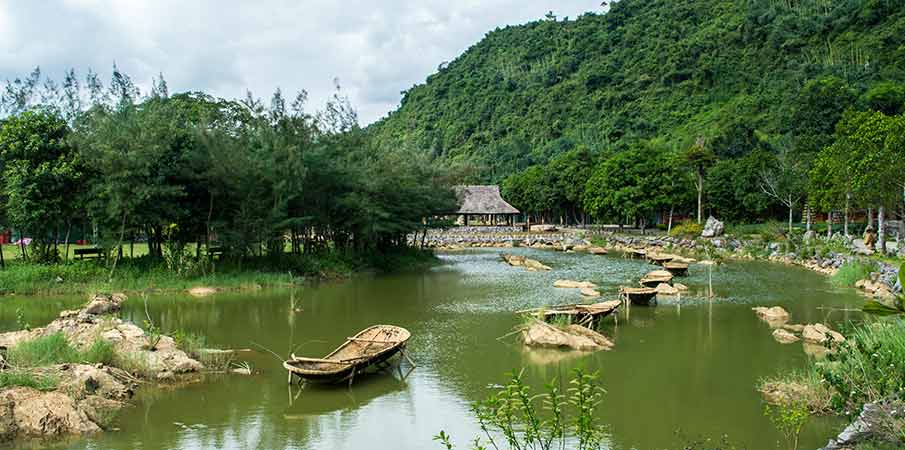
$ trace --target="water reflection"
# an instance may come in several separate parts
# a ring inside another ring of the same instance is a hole
[[[514,249],[553,267],[555,271],[531,273],[502,264],[495,251],[472,251],[445,255],[446,264],[423,273],[359,277],[345,282],[325,283],[296,290],[224,294],[201,300],[174,295],[149,297],[149,312],[165,331],[182,330],[207,335],[212,346],[257,349],[246,358],[259,374],[251,377],[217,377],[177,390],[143,390],[135,407],[124,410],[116,424],[122,430],[55,447],[104,449],[125,448],[160,449],[190,448],[405,449],[438,448],[430,438],[442,428],[461,445],[480,433],[469,412],[471,403],[487,396],[490,385],[504,381],[504,373],[524,368],[529,384],[539,390],[550,377],[567,378],[574,367],[600,371],[606,393],[600,419],[610,427],[612,448],[676,448],[676,429],[692,436],[728,437],[752,449],[772,445],[779,437],[762,413],[762,405],[754,387],[759,378],[802,365],[808,357],[799,345],[780,345],[772,339],[769,326],[756,318],[751,306],[780,304],[792,314],[792,323],[835,322],[860,319],[858,312],[831,310],[862,301],[853,291],[832,289],[824,277],[796,268],[752,262],[729,263],[713,268],[714,299],[707,298],[707,269],[696,265],[683,280],[690,292],[656,307],[632,307],[619,312],[618,322],[608,318],[603,332],[616,342],[613,351],[590,354],[527,350],[509,340],[497,340],[519,322],[513,311],[550,304],[580,302],[578,291],[551,287],[557,277],[596,282],[605,299],[615,298],[620,285],[631,285],[653,268],[643,260]],[[261,347],[286,356],[289,352],[321,357],[354,333],[375,323],[404,326],[414,333],[407,350],[419,366],[403,380],[393,373],[358,380],[351,391],[345,388],[290,390],[279,360]],[[8,298],[0,310],[0,328],[9,329],[16,325],[9,309],[22,308],[34,326],[50,321],[61,307],[73,307],[82,299],[56,299],[49,302]],[[803,446],[822,444],[835,421],[814,421],[805,432]],[[145,315],[141,302],[129,301],[122,317],[141,322]]]

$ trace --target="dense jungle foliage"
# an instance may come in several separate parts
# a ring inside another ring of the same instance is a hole
[[[549,220],[590,214],[599,220],[654,219],[672,210],[694,216],[698,190],[706,211],[735,222],[781,217],[794,210],[798,217],[806,200],[822,211],[845,208],[837,197],[827,204],[823,175],[811,174],[817,153],[836,141],[836,126],[846,111],[878,111],[894,117],[905,109],[905,2],[898,0],[624,0],[611,3],[608,13],[588,13],[574,19],[552,16],[528,24],[495,29],[455,60],[441,65],[425,82],[406,91],[399,109],[369,128],[382,147],[418,148],[453,166],[464,167],[472,182],[500,183],[517,208]],[[877,198],[852,198],[849,207],[881,207]],[[606,183],[616,166],[628,168],[618,183]],[[649,175],[666,182],[672,176],[682,189],[650,182]],[[578,157],[590,162],[591,168],[568,165]],[[634,156],[606,161],[625,151]],[[665,191],[677,194],[659,202]],[[632,204],[641,196],[647,205]]]

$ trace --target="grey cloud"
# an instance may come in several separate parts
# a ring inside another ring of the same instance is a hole
[[[264,98],[278,86],[287,94],[303,89],[308,90],[312,107],[319,107],[333,92],[333,79],[338,77],[366,125],[398,106],[401,91],[421,82],[443,62],[451,60],[496,27],[536,20],[552,9],[557,15],[574,17],[585,11],[600,11],[599,1],[511,0],[449,2],[440,0],[330,1],[325,0],[246,2],[237,1],[113,0],[60,0],[36,2],[0,2],[0,80],[24,75],[37,65],[47,74],[60,78],[70,66],[83,74],[90,67],[106,77],[114,61],[142,87],[148,87],[153,76],[162,71],[172,91],[202,90],[227,98],[244,97],[246,89]]]

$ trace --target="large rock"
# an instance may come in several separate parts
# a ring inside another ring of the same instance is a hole
[[[813,344],[818,344],[833,343],[837,344],[845,341],[844,336],[820,323],[815,324],[810,324],[805,326],[802,332],[802,338],[805,342]]]
[[[778,342],[783,344],[787,344],[797,342],[800,340],[797,336],[783,328],[778,328],[773,331],[772,335],[774,339]]]
[[[723,233],[725,228],[724,223],[718,220],[711,215],[707,220],[704,226],[701,236],[707,238],[711,238],[721,236]]]
[[[530,271],[551,271],[552,268],[534,259],[526,258],[524,262],[525,267]]]
[[[557,288],[562,288],[593,289],[597,288],[597,285],[591,282],[587,281],[583,281],[565,280],[561,279],[554,282],[553,286]]]
[[[601,296],[600,292],[595,289],[589,288],[581,288],[580,290],[580,294],[585,297],[594,298],[599,297]]]
[[[677,295],[680,290],[666,283],[660,283],[655,289],[658,294],[667,295]]]
[[[560,328],[540,321],[534,321],[531,325],[522,331],[523,341],[527,346],[557,348],[566,348],[583,351],[610,350],[613,346],[612,342],[601,334],[579,325],[570,325],[564,328]]]
[[[23,387],[17,387],[0,392],[0,424],[0,431],[6,438],[39,437],[55,437],[72,434],[85,434],[101,431],[100,427],[90,419],[86,413],[78,408],[76,401],[67,395],[60,392],[42,392],[35,389]]]
[[[888,399],[883,401],[865,404],[857,419],[850,424],[837,436],[829,441],[827,445],[821,450],[838,450],[854,448],[863,443],[876,443],[881,442],[895,445],[895,448],[901,448],[905,442],[895,431],[897,422],[900,429],[901,423],[905,418],[905,402],[897,399]]]
[[[773,328],[780,328],[789,320],[790,316],[788,312],[783,308],[779,306],[775,306],[773,307],[755,307],[751,309],[756,312],[757,316],[769,324]]]
[[[89,302],[82,310],[83,313],[91,315],[99,315],[110,314],[119,311],[123,302],[127,299],[127,295],[120,293],[113,294],[96,294],[91,298]]]
[[[191,296],[201,298],[216,294],[220,290],[213,287],[202,286],[197,287],[193,287],[186,292]]]

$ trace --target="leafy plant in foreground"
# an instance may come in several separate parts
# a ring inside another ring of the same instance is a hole
[[[808,405],[804,402],[796,400],[792,400],[783,404],[775,405],[766,405],[764,413],[771,421],[778,430],[783,434],[789,449],[793,450],[797,450],[799,447],[800,434],[809,417]]]
[[[485,400],[474,404],[472,411],[483,433],[483,439],[477,436],[472,442],[473,450],[501,449],[504,440],[509,449],[537,449],[572,448],[580,450],[598,449],[603,436],[603,427],[596,422],[594,414],[605,392],[597,383],[598,375],[585,373],[577,368],[565,391],[555,378],[547,384],[544,393],[534,394],[524,382],[523,372],[512,374],[509,383]],[[433,438],[449,450],[455,449],[449,435],[442,430]],[[489,447],[484,444],[485,439]]]

